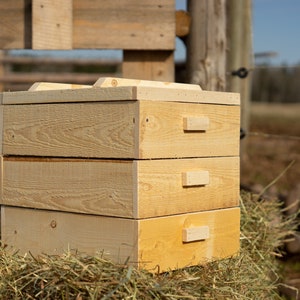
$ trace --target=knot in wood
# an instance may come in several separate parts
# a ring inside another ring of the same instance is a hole
[[[56,228],[57,226],[57,222],[54,220],[52,220],[50,224],[51,228]]]

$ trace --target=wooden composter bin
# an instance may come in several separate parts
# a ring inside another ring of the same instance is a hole
[[[62,84],[36,83],[29,91],[1,93],[1,146],[2,150],[1,163],[1,235],[3,242],[25,252],[54,254],[73,248],[92,254],[100,251],[106,257],[120,263],[128,261],[138,267],[152,270],[158,267],[162,271],[203,263],[211,259],[227,257],[235,254],[239,249],[239,144],[240,113],[239,94],[202,91],[199,86],[192,85],[112,78],[98,79],[94,86],[77,86]]]

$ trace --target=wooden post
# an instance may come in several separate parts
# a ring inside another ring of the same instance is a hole
[[[123,58],[122,69],[123,77],[127,78],[138,79],[153,80],[160,81],[173,82],[175,78],[174,55],[173,50],[167,51],[155,51],[123,50]],[[175,34],[174,37],[175,40]]]
[[[254,66],[253,54],[252,41],[252,0],[246,0],[244,3],[244,8],[243,17],[244,21],[243,26],[242,42],[243,48],[241,59],[243,64],[246,68],[251,70]],[[240,91],[242,99],[241,106],[241,114],[242,126],[248,133],[250,126],[250,121],[251,99],[251,93],[252,73],[250,72],[247,77],[243,80],[241,80],[241,91]],[[247,139],[242,142],[246,144]]]
[[[62,1],[58,0],[33,0],[32,7],[32,45],[33,49],[72,49],[72,17],[73,13],[72,6],[73,5],[72,0],[66,0]]]
[[[239,77],[231,75],[231,72],[240,68],[241,66],[241,62],[242,46],[241,42],[242,22],[242,18],[243,2],[239,0],[228,0],[226,8],[227,12],[227,50],[228,48],[227,57],[227,91],[240,92],[240,83],[241,79]]]
[[[4,57],[4,50],[0,50],[0,78],[4,77],[4,64],[2,60]],[[3,92],[4,90],[4,85],[1,81],[0,83],[0,92]]]
[[[198,84],[205,90],[218,91],[224,91],[226,87],[226,4],[225,0],[204,0],[200,1],[196,0],[188,0],[188,10],[191,16],[191,27],[189,36],[187,38],[187,65],[188,81],[189,83]]]
[[[251,74],[250,72],[246,78],[241,78],[237,76],[232,76],[231,73],[243,67],[249,70],[253,67],[253,63],[252,56],[253,58],[252,41],[252,0],[247,0],[243,1],[237,0],[227,0],[227,40],[228,44],[227,65],[227,75],[228,73],[227,82],[228,82],[227,91],[240,93],[241,99],[241,126],[247,133],[249,130],[250,102]],[[246,153],[246,143],[247,139],[242,141],[241,148],[241,157],[243,158]]]

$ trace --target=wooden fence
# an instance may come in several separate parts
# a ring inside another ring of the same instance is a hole
[[[47,57],[35,57],[13,56],[8,53],[0,58],[0,65],[2,65],[4,71],[0,75],[0,84],[4,91],[11,91],[26,90],[35,82],[42,81],[81,84],[92,84],[100,77],[109,77],[113,76],[117,77],[121,77],[121,68],[122,62],[118,60],[97,59],[77,58]]]
[[[0,73],[0,91],[16,91],[27,90],[33,83],[42,81],[51,82],[82,84],[92,84],[100,77],[122,77],[122,61],[117,59],[91,58],[68,58],[56,56],[20,56],[12,55],[6,51],[2,51],[2,56],[0,56],[0,67],[2,66],[4,72]],[[186,82],[186,67],[185,62],[175,62],[175,76],[177,82]]]
[[[0,1],[0,49],[51,49],[60,50],[83,49],[123,49],[122,69],[124,77],[166,81],[174,81],[174,56],[176,28],[175,0],[156,1],[150,0],[141,1],[133,0],[118,0],[114,1],[92,0],[12,0],[8,1]]]
[[[212,90],[240,92],[242,104],[242,125],[247,131],[248,125],[249,79],[232,78],[231,73],[241,67],[251,68],[249,60],[251,56],[251,6],[252,0],[245,0],[245,5],[241,5],[241,0],[213,0],[209,1],[187,0],[188,11],[182,13],[176,12],[176,0],[117,0],[113,1],[99,0],[12,0],[8,1],[0,1],[0,49],[54,49],[58,50],[83,49],[123,49],[122,76],[128,78],[142,79],[162,81],[176,81],[175,74],[174,52],[176,36],[182,38],[187,47],[188,81],[200,85],[203,89]]]

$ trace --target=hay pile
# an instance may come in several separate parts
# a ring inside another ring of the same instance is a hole
[[[67,253],[61,256],[45,256],[33,257],[29,254],[22,256],[2,248],[0,252],[0,291],[1,299],[147,299],[282,299],[278,294],[278,287],[280,283],[280,268],[275,257],[281,255],[280,250],[285,238],[290,234],[293,227],[293,220],[284,218],[277,201],[256,201],[253,195],[244,193],[241,198],[241,209],[242,213],[241,228],[241,251],[239,256],[209,263],[204,266],[197,266],[165,273],[159,275],[137,270],[127,265],[117,265],[103,259],[99,256],[90,256],[78,253]]]

